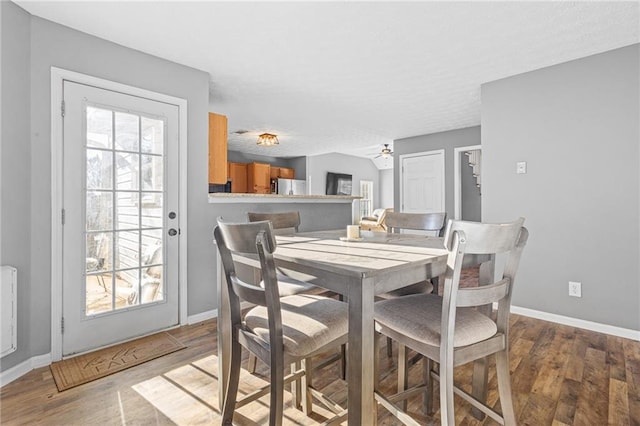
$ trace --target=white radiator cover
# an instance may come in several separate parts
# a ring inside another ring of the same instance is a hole
[[[0,358],[17,350],[17,331],[16,327],[17,303],[17,272],[16,268],[9,266],[1,266],[0,287],[0,338],[1,342],[0,349]]]

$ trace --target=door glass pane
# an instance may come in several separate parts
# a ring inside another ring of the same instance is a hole
[[[85,295],[87,316],[164,300],[164,266],[162,256],[163,252],[164,128],[163,120],[87,105],[86,116],[86,156],[87,160],[86,171],[87,186],[86,197],[86,246]],[[112,134],[116,135],[112,144]]]
[[[145,192],[141,193],[142,198],[141,219],[141,228],[161,228],[163,225],[163,219],[162,215],[163,209],[163,197],[161,193],[150,193]]]
[[[138,152],[139,150],[139,116],[127,113],[115,112],[115,141],[116,149],[120,150]]]
[[[141,123],[142,131],[142,143],[141,152],[146,153],[163,154],[164,140],[164,121],[161,120],[142,117]]]
[[[114,194],[117,198],[116,211],[116,229],[135,229],[139,228],[139,209],[138,202],[139,192],[130,192],[118,191]]]
[[[162,229],[157,230],[143,231],[141,240],[143,249],[142,266],[141,303],[147,303],[155,301],[163,300],[163,260]]]
[[[108,151],[91,149],[87,149],[86,155],[86,159],[87,189],[112,189],[112,172],[113,168],[112,159],[113,157],[112,152]]]
[[[104,231],[113,229],[112,215],[113,211],[112,208],[113,202],[112,198],[113,194],[111,191],[87,191],[86,196],[86,231]]]
[[[138,183],[139,178],[138,174],[139,166],[139,157],[137,154],[118,152],[116,154],[116,188],[120,190],[136,190],[139,188]]]
[[[141,172],[142,184],[142,190],[160,190],[163,185],[163,172],[162,167],[163,159],[161,156],[153,155],[142,155],[141,160],[142,174]]]
[[[113,276],[111,272],[105,272],[100,274],[87,274],[85,283],[86,287],[86,295],[87,299],[86,304],[86,315],[94,315],[109,312],[113,310],[112,285],[112,278]]]
[[[113,137],[112,132],[112,112],[104,109],[88,106],[87,109],[87,146],[110,149]]]

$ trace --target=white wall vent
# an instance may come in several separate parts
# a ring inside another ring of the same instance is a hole
[[[17,291],[16,287],[17,281],[17,272],[16,268],[9,266],[1,266],[0,287],[0,338],[1,342],[0,351],[0,358],[13,352],[17,349],[17,331],[16,327]]]

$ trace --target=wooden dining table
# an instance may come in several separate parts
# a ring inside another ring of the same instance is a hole
[[[443,248],[443,238],[409,234],[362,231],[360,241],[342,241],[346,236],[345,230],[296,233],[292,235],[277,236],[277,248],[274,254],[277,266],[293,276],[343,295],[348,302],[348,349],[347,370],[348,392],[348,425],[376,425],[376,413],[374,398],[374,304],[376,295],[444,274],[446,270],[447,251]],[[225,310],[226,286],[219,280],[218,342],[220,372],[228,372],[229,362],[230,332],[225,325],[229,315]],[[221,399],[225,388],[225,374],[221,374],[219,381]],[[481,260],[465,259],[465,263],[480,263]],[[255,266],[255,262],[248,260],[247,264]]]

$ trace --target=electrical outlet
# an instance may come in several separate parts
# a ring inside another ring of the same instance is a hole
[[[516,165],[516,173],[519,174],[526,174],[527,172],[527,163],[525,162],[517,162]]]
[[[569,296],[576,297],[581,297],[581,282],[577,282],[569,281]]]

